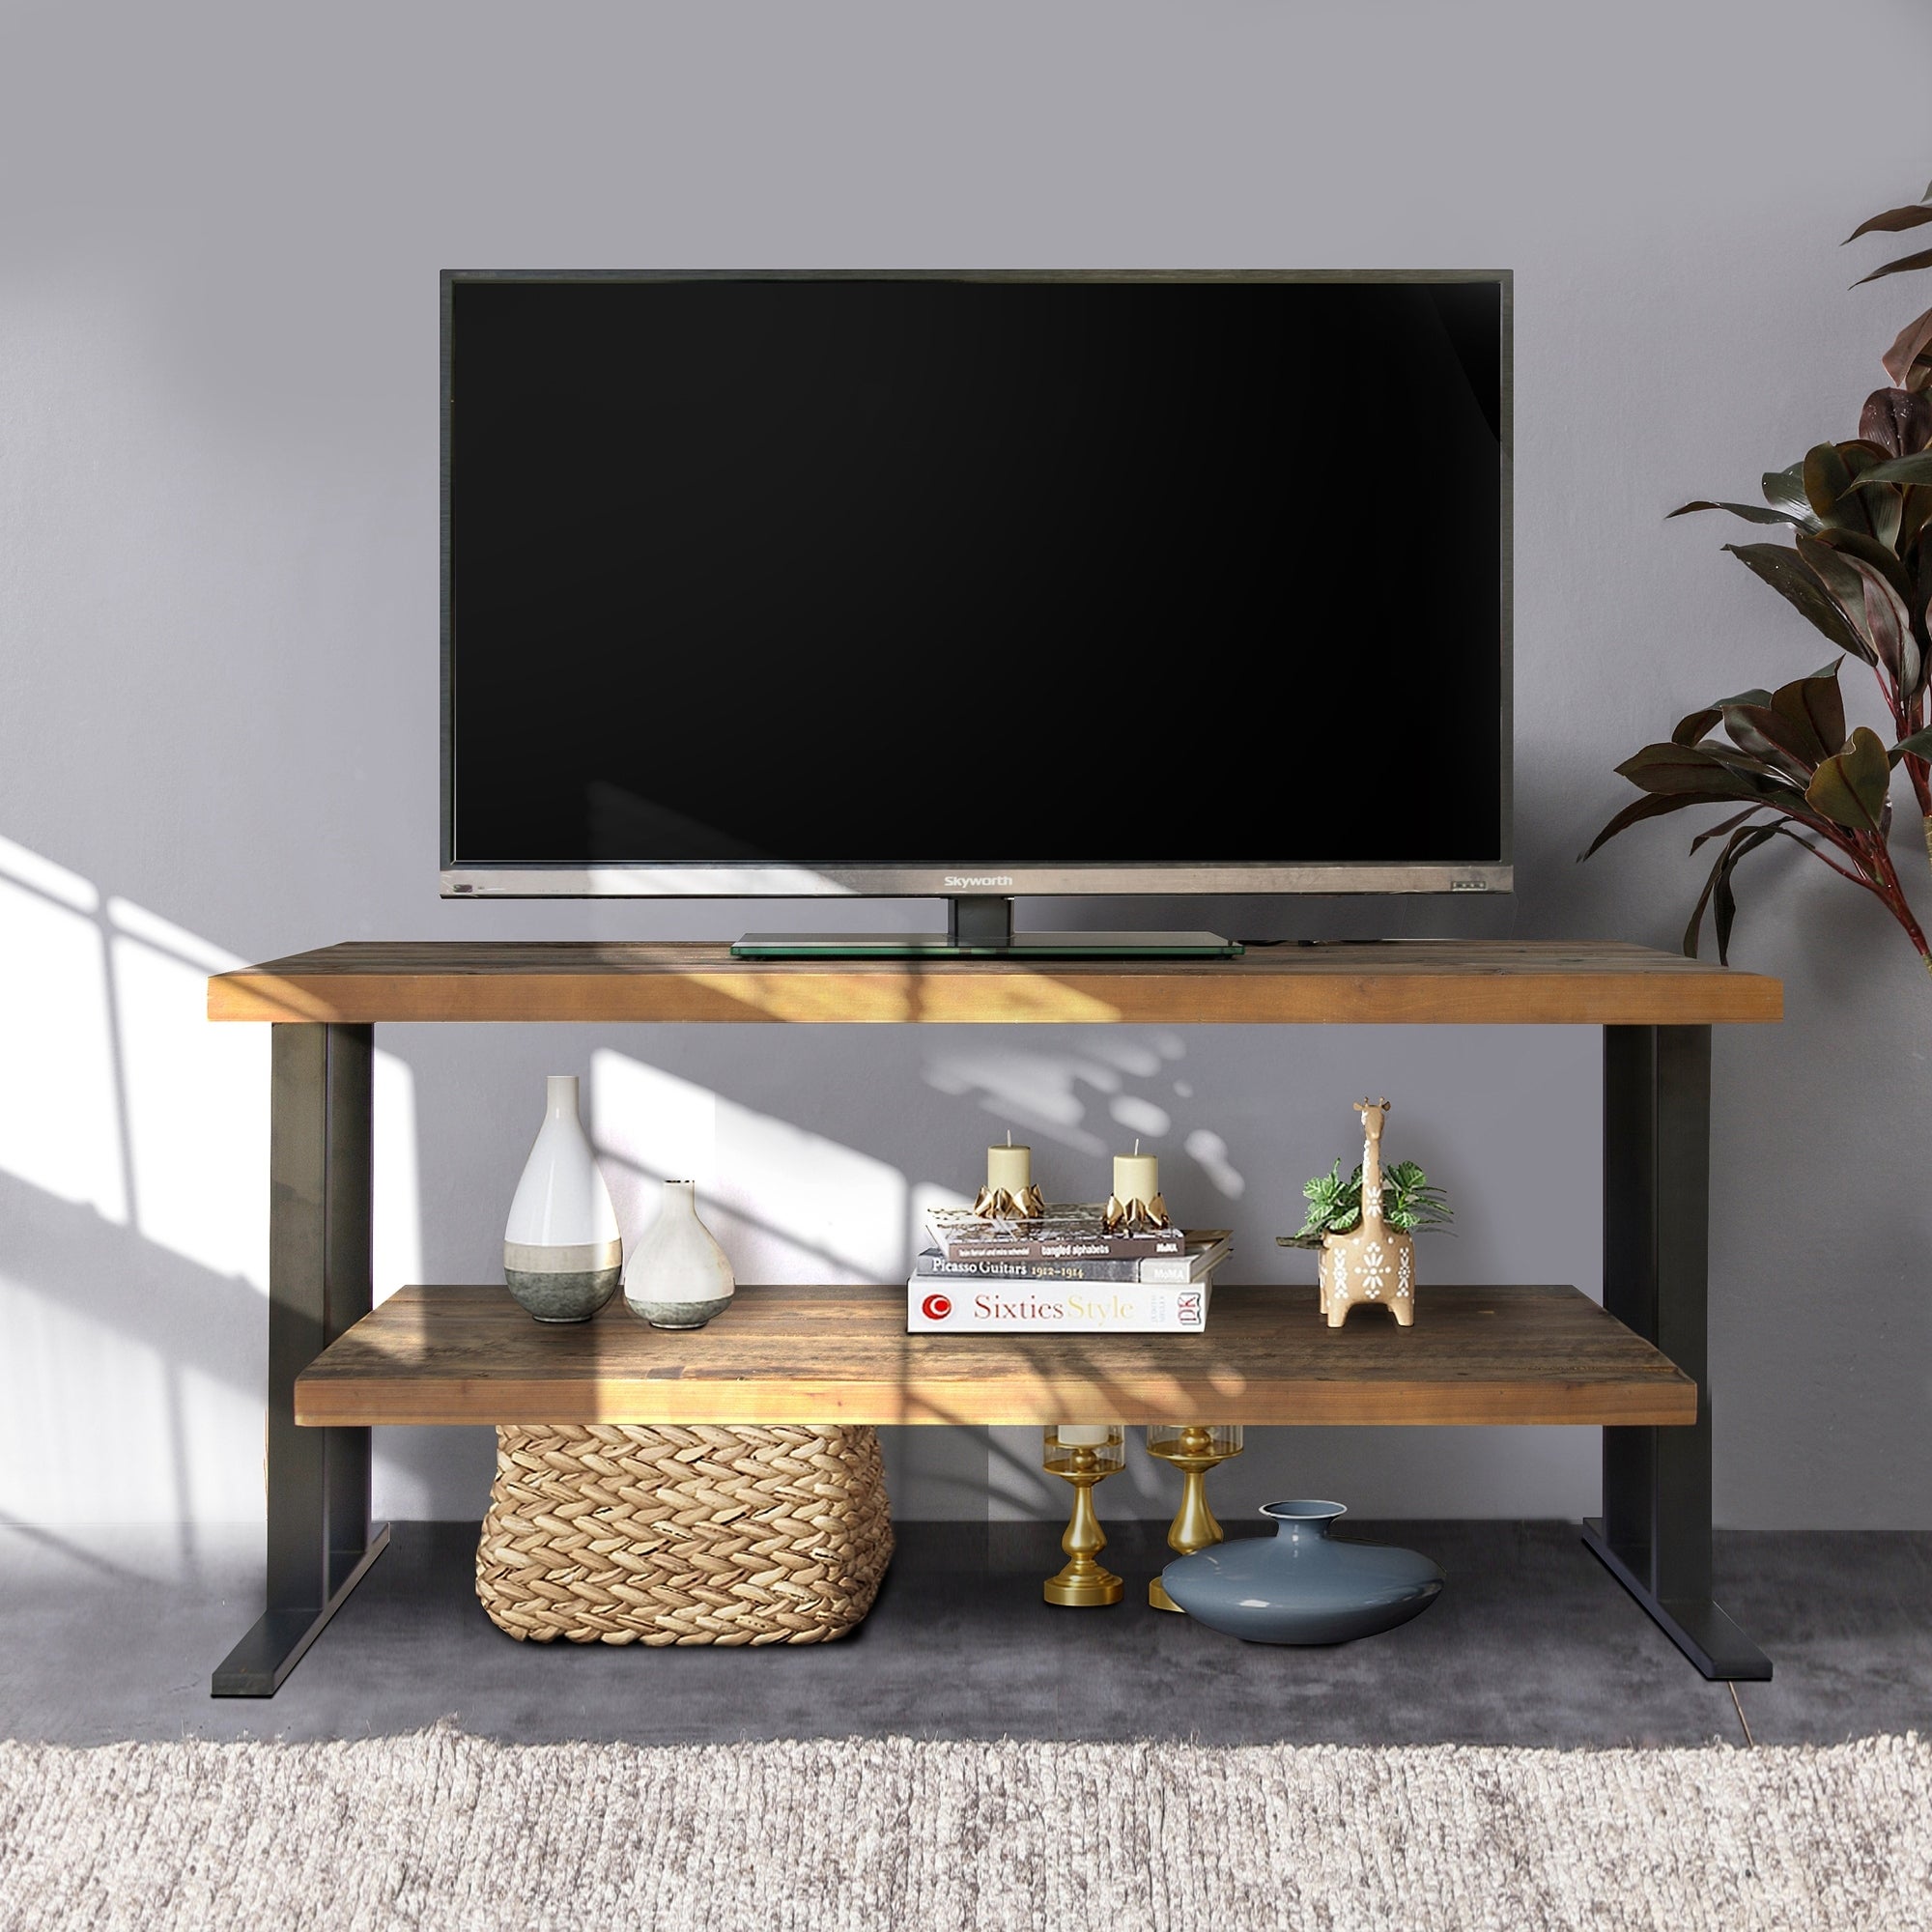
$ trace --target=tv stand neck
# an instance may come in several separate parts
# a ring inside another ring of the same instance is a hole
[[[1009,952],[1014,944],[1011,898],[1004,895],[959,895],[947,898],[947,940],[949,947],[959,950],[986,950],[998,952]]]
[[[1012,923],[1012,899],[1007,896],[967,895],[948,897],[945,934],[895,933],[746,934],[731,945],[734,957],[999,957],[1038,958],[1095,957],[1234,957],[1242,954],[1242,945],[1210,932],[1191,931],[1015,933]]]

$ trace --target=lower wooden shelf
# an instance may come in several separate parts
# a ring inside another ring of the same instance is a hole
[[[306,1426],[612,1423],[768,1425],[781,1423],[1025,1425],[1060,1422],[1428,1425],[1542,1424],[1679,1426],[1696,1421],[1697,1388],[1682,1370],[1572,1286],[1423,1286],[1413,1327],[1401,1330],[1378,1309],[1358,1310],[1336,1331],[1318,1317],[1314,1286],[1215,1286],[1208,1326],[1202,1334],[915,1335],[906,1333],[904,1284],[741,1286],[729,1311],[703,1329],[683,1333],[651,1329],[615,1297],[590,1323],[539,1325],[497,1285],[408,1286],[355,1323],[296,1378],[295,1421]]]

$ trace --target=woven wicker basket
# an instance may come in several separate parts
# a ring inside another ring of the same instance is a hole
[[[836,1638],[854,1629],[870,1608],[895,1547],[878,1437],[871,1426],[657,1427],[595,1425],[497,1428],[497,1469],[478,1545],[475,1586],[484,1609],[499,1628],[520,1639],[660,1645],[810,1643]]]

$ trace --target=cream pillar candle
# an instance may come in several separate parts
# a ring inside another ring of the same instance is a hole
[[[1117,1154],[1113,1160],[1113,1195],[1122,1203],[1137,1200],[1145,1204],[1151,1202],[1158,1193],[1157,1156],[1136,1152],[1131,1154]]]
[[[989,1146],[987,1151],[986,1184],[989,1189],[1002,1189],[1017,1200],[1032,1183],[1030,1146],[1009,1144]]]
[[[1063,1425],[1057,1427],[1058,1442],[1065,1447],[1103,1447],[1108,1443],[1110,1433],[1109,1426]]]

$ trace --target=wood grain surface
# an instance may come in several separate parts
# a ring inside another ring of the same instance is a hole
[[[1652,1347],[1571,1286],[1424,1287],[1412,1328],[1399,1329],[1381,1309],[1357,1310],[1339,1331],[1321,1323],[1313,1286],[1215,1286],[1207,1331],[1199,1334],[1039,1334],[994,1336],[905,1333],[905,1286],[741,1286],[731,1307],[703,1329],[682,1333],[651,1329],[615,1297],[590,1323],[539,1325],[498,1285],[408,1286],[352,1327],[297,1378],[298,1424],[697,1423],[1037,1424],[1055,1422],[1309,1424],[1689,1424],[1695,1420],[1696,1385]]]
[[[213,1020],[376,1022],[781,1022],[1479,1023],[1675,1025],[1775,1021],[1782,1016],[1782,984],[1775,979],[1621,942],[1421,941],[1255,945],[1240,958],[1194,960],[737,960],[724,942],[351,942],[223,973],[208,981],[208,1014]]]

